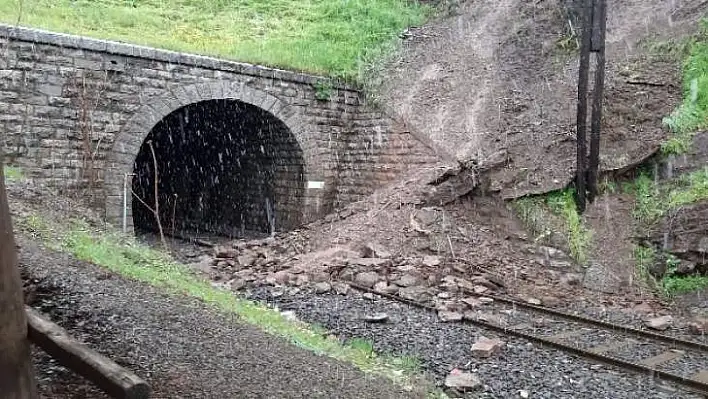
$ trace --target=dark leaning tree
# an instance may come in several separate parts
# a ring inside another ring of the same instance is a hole
[[[29,341],[27,337],[27,328],[21,279],[17,261],[16,250],[4,180],[3,161],[2,151],[0,149],[0,396],[4,399],[33,399],[37,397],[36,388],[30,354]]]

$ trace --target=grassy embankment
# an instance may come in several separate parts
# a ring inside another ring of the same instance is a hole
[[[349,80],[360,80],[395,48],[398,35],[407,27],[421,24],[434,13],[433,7],[406,0],[115,0],[0,0],[0,21],[68,33],[121,41],[166,49],[214,56],[240,61],[328,75]]]

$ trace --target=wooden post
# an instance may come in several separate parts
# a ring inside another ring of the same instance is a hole
[[[15,243],[4,180],[4,166],[2,153],[0,149],[0,396],[5,399],[35,399],[37,395],[34,373],[31,359],[29,342],[27,338],[27,326],[24,307],[24,299],[20,274],[18,266]]]
[[[83,376],[114,398],[129,399],[142,399],[149,398],[150,389],[147,383],[131,372],[111,360],[72,338],[59,326],[45,319],[34,309],[26,307],[29,329],[29,336],[32,341],[64,366]]]
[[[576,179],[576,202],[579,213],[584,212],[586,205],[586,164],[587,156],[586,139],[587,117],[587,93],[589,77],[589,67],[591,46],[592,24],[593,0],[584,0],[582,8],[582,33],[580,55],[578,87],[577,114],[577,156]]]
[[[591,133],[589,159],[589,165],[587,174],[588,184],[588,199],[592,203],[598,194],[599,154],[604,89],[605,69],[605,41],[606,19],[606,0],[594,0],[593,23],[592,48],[596,55],[595,74],[591,119]]]

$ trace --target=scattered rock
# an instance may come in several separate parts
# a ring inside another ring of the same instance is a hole
[[[363,246],[362,251],[362,256],[365,258],[391,258],[392,254],[379,244],[375,243],[368,243]]]
[[[703,335],[708,334],[708,318],[697,317],[686,325],[692,334]]]
[[[567,259],[568,257],[564,252],[556,248],[545,246],[541,246],[537,249],[539,250],[539,254],[543,255],[545,258],[550,259]]]
[[[475,308],[480,306],[482,304],[479,299],[470,297],[469,297],[462,299],[462,302],[466,304],[471,308]]]
[[[649,313],[653,312],[653,309],[650,304],[649,304],[645,302],[641,302],[633,307],[633,310],[637,312],[645,313]]]
[[[438,312],[438,316],[442,322],[461,321],[463,318],[463,314],[458,312],[446,310],[441,310],[439,311]]]
[[[349,291],[350,287],[348,284],[340,282],[336,282],[332,284],[332,287],[337,294],[340,295],[346,295]]]
[[[250,253],[246,253],[238,256],[237,259],[238,264],[242,267],[248,267],[252,266],[256,259],[254,255]]]
[[[519,390],[519,395],[520,397],[525,399],[529,398],[530,394],[529,391],[525,390]]]
[[[474,374],[466,372],[463,372],[457,369],[453,369],[446,378],[444,383],[446,387],[462,391],[473,390],[482,386],[481,380]]]
[[[384,281],[380,281],[374,285],[373,289],[377,292],[391,295],[395,294],[400,290],[397,286],[389,284]]]
[[[293,279],[293,275],[286,271],[283,270],[276,272],[272,275],[276,283],[283,285],[287,284]]]
[[[328,292],[331,291],[332,287],[329,283],[325,282],[320,282],[315,284],[314,289],[315,287],[315,293],[318,294],[323,294]]]
[[[369,268],[379,268],[393,265],[390,259],[380,258],[355,258],[350,260],[353,264],[364,267]]]
[[[418,281],[418,279],[414,276],[410,274],[407,273],[393,283],[401,287],[407,287],[415,285]]]
[[[429,255],[424,257],[422,262],[424,266],[430,267],[434,267],[439,266],[442,262],[440,257],[435,255]]]
[[[583,279],[583,275],[578,273],[566,273],[561,277],[560,282],[565,285],[572,286],[580,285]]]
[[[681,260],[678,266],[677,267],[677,272],[680,274],[684,275],[688,275],[693,274],[696,270],[696,263],[684,260]]]
[[[413,286],[411,287],[406,287],[399,290],[399,296],[414,301],[422,302],[429,299],[430,295],[428,293],[426,288],[418,286]]]
[[[504,344],[503,341],[496,339],[490,339],[483,336],[480,336],[478,340],[473,344],[471,349],[474,356],[482,358],[487,358],[499,352]]]
[[[353,281],[355,276],[355,271],[350,268],[344,268],[339,274],[339,279],[346,281]]]
[[[369,288],[373,288],[382,278],[375,272],[360,272],[355,276],[354,281],[357,284]]]
[[[657,330],[661,330],[661,331],[665,330],[672,324],[673,320],[672,316],[669,315],[653,318],[647,321],[646,324],[648,327]]]
[[[558,298],[551,296],[543,296],[545,297],[541,298],[541,303],[542,303],[547,307],[555,307],[560,305],[562,301]]]
[[[219,258],[235,258],[238,254],[238,252],[234,248],[226,246],[225,246],[218,245],[214,247],[214,257]]]
[[[325,282],[326,282],[330,280],[330,276],[327,272],[323,272],[312,273],[311,280],[316,283]]]
[[[246,282],[244,280],[238,279],[236,279],[231,281],[231,285],[230,287],[232,291],[238,291],[242,289],[246,286]]]
[[[372,323],[381,323],[387,321],[389,317],[386,313],[378,313],[374,314],[365,316],[365,321]]]
[[[426,207],[418,210],[415,215],[415,219],[419,222],[422,227],[427,227],[433,224],[437,221],[438,217],[437,211],[434,208]]]
[[[479,285],[475,285],[473,289],[473,292],[476,294],[483,294],[489,290],[487,287]]]

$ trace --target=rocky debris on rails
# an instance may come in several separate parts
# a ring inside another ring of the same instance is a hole
[[[647,327],[657,330],[663,331],[669,328],[673,322],[673,317],[669,315],[657,317],[647,320],[646,323]]]
[[[469,390],[473,390],[482,387],[482,382],[477,375],[467,372],[462,371],[456,368],[454,368],[445,379],[444,383],[446,387],[450,388],[464,392]]]
[[[490,357],[495,354],[501,351],[502,346],[504,345],[503,341],[496,339],[492,339],[482,336],[480,336],[476,342],[472,346],[471,350],[473,355],[477,357],[484,358]]]

